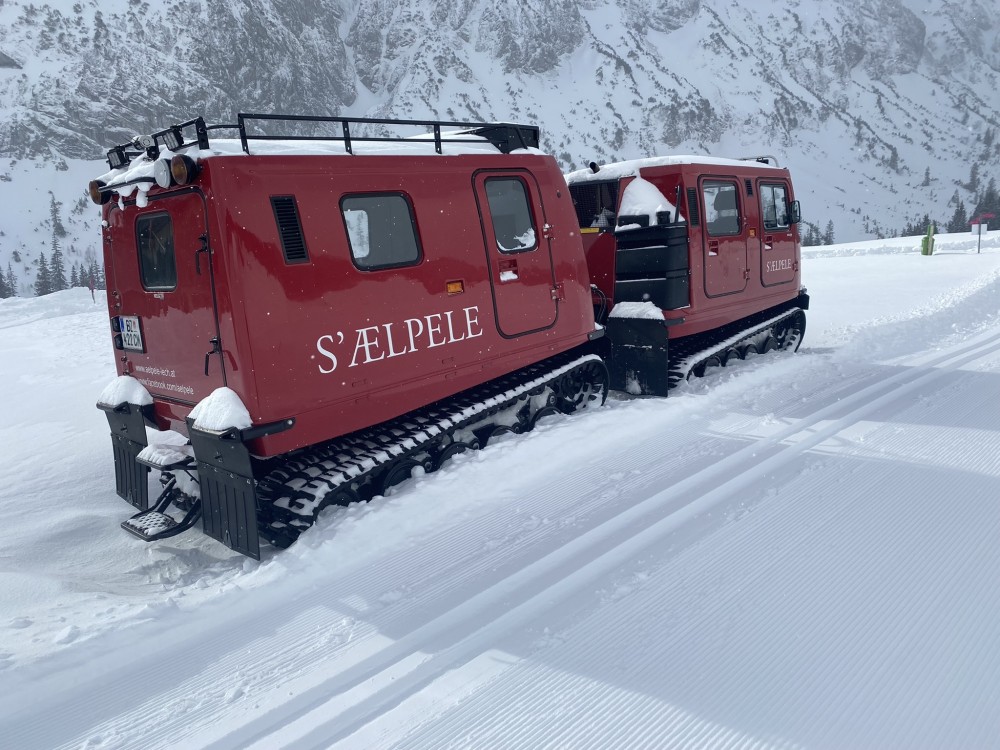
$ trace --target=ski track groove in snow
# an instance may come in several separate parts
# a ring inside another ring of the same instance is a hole
[[[462,536],[472,529],[486,537],[507,522],[510,512],[485,514],[472,523],[438,535],[432,545],[411,548],[398,558],[356,575],[350,588],[374,594],[361,614],[367,616],[381,607],[386,614],[378,625],[363,621],[331,652],[321,652],[331,676],[309,673],[316,651],[316,634],[329,628],[331,610],[340,615],[345,591],[334,579],[330,590],[294,584],[286,602],[300,605],[308,598],[312,606],[289,621],[285,612],[256,612],[249,603],[200,632],[201,644],[189,644],[190,635],[120,656],[119,662],[91,667],[79,664],[82,686],[64,685],[49,698],[44,689],[30,689],[15,699],[23,710],[3,737],[25,741],[12,747],[50,746],[67,729],[83,731],[98,719],[99,726],[88,733],[91,742],[138,742],[130,732],[142,728],[144,744],[216,740],[219,747],[243,746],[256,739],[263,747],[288,743],[298,747],[326,747],[340,738],[348,746],[364,732],[378,732],[379,711],[392,712],[418,697],[421,689],[443,679],[500,638],[509,638],[541,614],[556,610],[583,589],[662,542],[683,525],[695,521],[738,491],[737,480],[795,469],[807,455],[820,466],[823,451],[836,449],[833,438],[910,395],[967,367],[994,360],[1000,337],[993,335],[899,372],[811,413],[765,437],[753,439],[748,446],[716,462],[702,455],[705,465],[674,487],[638,501],[620,514],[602,520],[598,496],[591,497],[574,513],[582,519],[597,518],[599,524],[566,543],[553,525],[535,522],[526,512],[527,522],[500,539],[505,555],[477,555],[477,545]],[[227,701],[212,692],[259,686],[230,680],[230,675],[257,672],[256,681],[275,686],[301,672],[290,698],[277,695],[287,688],[252,695],[252,699],[273,706],[245,725],[213,727],[214,711]],[[672,718],[658,720],[678,746],[782,744],[781,737],[757,738],[695,717],[680,708]],[[873,737],[898,741],[900,726],[878,726],[878,715],[865,718],[892,690],[869,683],[867,697],[830,691],[855,719],[856,739],[867,744]],[[608,733],[626,712],[654,718],[662,706],[657,700],[602,686],[594,703]],[[766,651],[758,651],[758,662],[743,671],[744,686],[757,699],[749,704],[763,713],[775,711],[774,694],[758,688],[760,671],[776,671],[785,662],[770,662],[762,655],[783,644],[773,640]],[[891,520],[879,515],[875,507],[869,524],[837,539],[853,544],[842,551],[846,560],[884,539]],[[801,557],[801,551],[822,527],[822,514],[812,507],[812,515],[801,515],[789,528],[812,528],[788,545],[765,569]],[[874,655],[889,664],[918,629],[921,612],[911,602],[907,630],[896,631],[894,639],[878,639],[864,631],[880,648]],[[435,602],[452,600],[464,588],[473,589],[473,595],[392,643],[380,631],[392,632],[416,615],[435,611]],[[520,736],[502,735],[524,747],[544,746],[544,738],[571,736],[575,722],[555,712],[547,717],[563,730],[556,733],[539,725]],[[978,529],[956,528],[951,537],[960,537],[988,563],[995,565],[985,551],[997,528],[985,525]],[[227,622],[239,622],[250,615],[258,621],[250,632],[257,635],[239,655],[225,639]],[[510,679],[508,694],[523,703],[528,697],[513,676],[527,666],[512,662],[485,679],[492,685]],[[960,595],[947,589],[947,581],[930,568],[922,571],[928,590],[943,604]],[[505,577],[477,591],[475,581],[494,563],[516,553],[531,560],[506,559]],[[570,673],[547,678],[554,691],[596,690]],[[980,588],[999,572],[982,563],[979,571],[969,560],[964,571]],[[885,427],[866,432],[866,443],[880,437],[880,448],[891,453],[898,440]],[[557,517],[574,503],[571,491],[550,492],[552,514]],[[601,726],[589,726],[586,747],[602,747],[602,742],[621,741],[621,727],[615,737],[600,734]],[[891,610],[905,600],[894,601],[888,579],[870,603]],[[996,460],[987,453],[961,466],[964,471],[989,473]],[[733,591],[702,614],[702,620],[725,613],[739,592]],[[833,676],[849,685],[832,654],[815,676]],[[916,514],[904,518],[897,528],[909,539],[923,526]],[[185,643],[187,664],[173,664],[161,658],[179,643]],[[655,613],[659,622],[669,621],[678,601],[665,597]],[[820,472],[799,482],[808,491],[822,496],[824,479]],[[739,557],[723,557],[725,545],[719,545],[716,573],[723,576]],[[324,713],[328,703],[353,692],[353,703]],[[723,525],[716,535],[746,533],[747,523]],[[861,468],[871,475],[868,486],[877,491],[886,480],[874,469]],[[531,705],[545,706],[551,692],[535,688]],[[893,550],[888,548],[875,558],[888,570],[892,570]],[[641,486],[645,480],[626,474],[616,486]],[[707,650],[689,658],[691,665],[713,660],[714,654]],[[604,613],[622,628],[622,616],[611,603]],[[754,521],[776,500],[772,498],[744,518]],[[671,462],[698,460],[696,452],[671,455]],[[877,619],[866,622],[841,622],[850,628],[877,627]],[[539,549],[543,540],[560,545],[543,558]],[[392,582],[391,591],[382,586],[383,602],[376,594],[380,577]],[[978,639],[974,633],[960,642],[965,653]],[[481,627],[474,627],[496,610],[505,613]],[[43,719],[52,712],[60,713],[60,727]],[[996,727],[982,727],[982,736],[996,739]],[[159,662],[160,668],[154,676],[143,670],[145,665]],[[932,664],[943,671],[948,663],[940,653]],[[411,600],[406,593],[410,586],[420,591],[419,601]],[[608,674],[612,666],[608,658],[595,659]],[[822,592],[816,592],[811,611],[820,608]],[[746,584],[759,583],[765,572],[746,578]],[[453,562],[444,573],[438,568],[443,558]],[[995,620],[995,600],[984,622]],[[922,743],[931,732],[909,736]],[[780,598],[763,601],[780,610]],[[665,662],[651,658],[649,670]],[[594,627],[595,642],[599,642],[602,629]],[[729,707],[735,706],[736,692],[729,695]],[[190,673],[199,660],[204,671]],[[894,677],[893,669],[885,668],[886,680]],[[241,659],[251,659],[252,667],[241,666]],[[681,642],[676,636],[668,642],[672,648]],[[90,687],[91,700],[79,700]],[[415,727],[417,733],[431,728],[429,724]],[[475,703],[475,695],[456,702]],[[834,639],[846,651],[850,643]],[[59,674],[52,674],[48,685],[59,680]],[[975,606],[973,600],[963,599],[967,608]],[[652,737],[645,735],[651,746],[659,746]],[[784,661],[794,661],[792,648]],[[809,686],[822,694],[821,684]],[[69,701],[77,704],[61,713]],[[694,684],[690,694],[701,695]],[[128,696],[124,705],[114,699]],[[680,555],[701,551],[699,546]],[[898,673],[906,665],[893,664]],[[782,686],[763,680],[773,689]],[[898,702],[906,697],[897,691]],[[415,735],[400,741],[418,740]]]
[[[975,343],[941,357],[929,368],[906,370],[819,411],[809,418],[737,453],[593,529],[400,639],[357,667],[337,675],[308,693],[225,738],[226,746],[256,741],[270,748],[291,740],[300,748],[325,747],[363,727],[367,722],[426,686],[456,664],[471,657],[499,634],[520,626],[578,588],[589,583],[664,536],[697,512],[706,510],[737,488],[733,479],[705,493],[679,511],[648,525],[652,511],[695,485],[703,485],[724,477],[776,469],[886,402],[894,400],[963,365],[1000,350],[1000,337],[994,335],[984,342]],[[428,658],[417,658],[423,644],[438,640],[515,595],[532,592],[503,615]],[[783,441],[798,436],[803,438],[750,467],[740,467],[750,453],[777,446]],[[347,707],[342,706],[344,694],[380,677],[382,685]],[[395,670],[409,660],[415,660],[413,669],[400,674]],[[862,405],[842,416],[833,416],[856,403]],[[554,572],[560,574],[556,582],[546,585]],[[332,696],[340,699],[335,707],[328,703]],[[834,421],[815,430],[818,424],[829,419]],[[277,729],[281,737],[270,734]]]

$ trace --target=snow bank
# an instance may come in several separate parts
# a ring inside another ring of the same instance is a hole
[[[0,329],[17,326],[22,326],[39,320],[63,317],[83,313],[91,313],[97,310],[106,311],[106,292],[97,289],[93,296],[88,289],[78,287],[39,297],[13,297],[0,300]],[[109,325],[109,339],[110,343],[110,323]]]

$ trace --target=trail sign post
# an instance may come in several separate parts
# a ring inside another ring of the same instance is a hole
[[[988,232],[988,226],[985,220],[995,218],[995,214],[991,213],[984,213],[981,214],[970,222],[972,231],[977,237],[977,254],[979,254],[981,250],[981,237]]]

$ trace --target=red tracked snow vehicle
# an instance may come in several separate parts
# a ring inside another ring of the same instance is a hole
[[[569,189],[553,158],[538,152],[538,128],[526,125],[240,115],[237,124],[206,126],[201,117],[109,150],[110,172],[90,185],[91,197],[101,205],[109,310],[119,376],[100,397],[113,437],[117,492],[140,510],[122,526],[146,541],[172,536],[202,520],[204,532],[245,555],[260,557],[260,538],[287,547],[324,507],[379,495],[417,469],[433,470],[455,453],[482,445],[499,433],[528,430],[543,416],[603,402],[609,386],[608,359],[618,388],[660,394],[679,377],[725,356],[799,344],[807,299],[798,289],[798,246],[793,219],[779,225],[791,244],[772,255],[778,265],[732,289],[730,266],[695,257],[716,235],[695,231],[722,210],[699,203],[732,185],[780,200],[780,214],[796,218],[786,171],[734,162],[703,183],[693,162],[671,182],[640,169],[660,191],[633,201],[638,177],[610,166],[599,180],[571,176]],[[747,238],[752,220],[769,213],[739,196],[742,224],[726,238]],[[276,121],[287,130],[335,126],[335,136],[266,135]],[[421,127],[420,135],[359,137],[358,125],[382,130]],[[595,324],[594,295],[616,302],[605,329]],[[159,470],[163,491],[151,507],[146,484],[150,468]],[[183,435],[179,442],[148,444],[147,428]],[[687,203],[670,213],[662,194],[674,187]],[[210,130],[234,130],[239,139],[209,139]],[[180,522],[166,512],[172,504],[185,514]]]
[[[680,380],[736,359],[781,348],[797,348],[804,333],[809,297],[800,284],[799,202],[794,199],[790,174],[771,157],[737,160],[687,156],[642,159],[583,170],[567,175],[581,229],[589,271],[595,287],[596,318],[607,327],[612,388],[636,394],[663,395]]]

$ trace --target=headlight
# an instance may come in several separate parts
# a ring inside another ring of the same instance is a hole
[[[183,155],[175,155],[170,161],[170,171],[175,182],[179,185],[186,185],[194,180],[198,172],[198,166],[190,157]]]
[[[111,191],[103,192],[99,189],[103,187],[107,184],[99,180],[92,180],[88,185],[88,191],[91,198],[95,204],[102,205],[108,202],[111,197]]]
[[[166,189],[172,186],[173,182],[171,170],[171,163],[164,159],[160,159],[153,163],[153,173],[156,184],[162,188]]]

